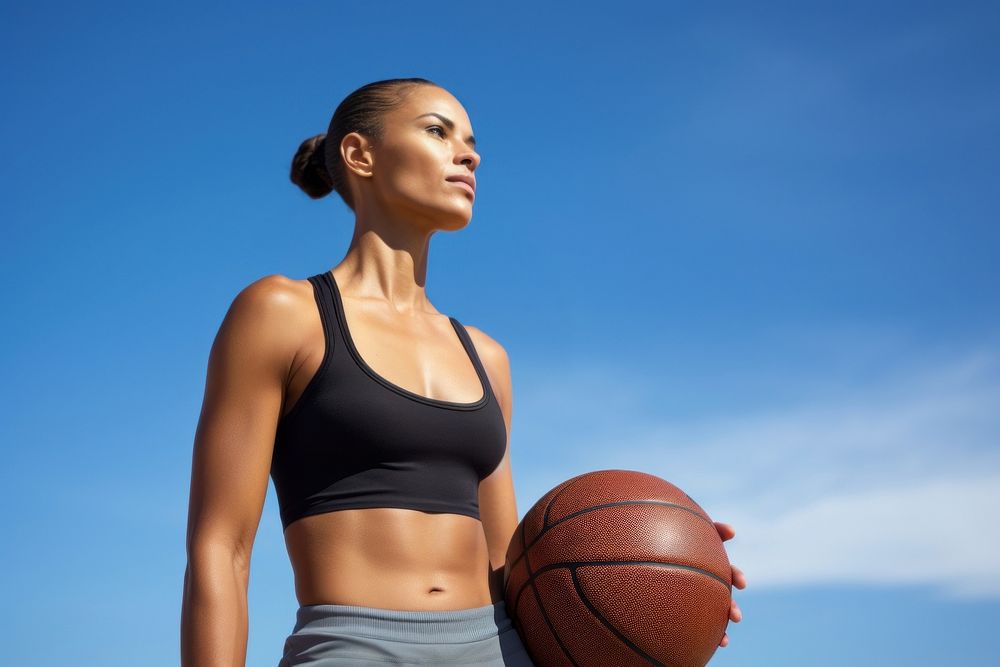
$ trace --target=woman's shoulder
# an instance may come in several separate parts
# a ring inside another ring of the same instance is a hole
[[[304,302],[312,302],[313,288],[309,281],[293,279],[281,274],[269,274],[253,281],[241,289],[234,298],[231,307],[241,309],[259,318],[272,319],[292,315],[302,310]]]
[[[308,280],[296,280],[280,274],[270,274],[257,279],[243,287],[234,297],[224,318],[223,327],[238,330],[247,341],[253,341],[254,345],[282,357],[293,354],[301,344],[301,333],[307,326],[316,309],[312,286]]]
[[[505,348],[495,339],[480,328],[473,325],[462,323],[462,325],[468,333],[473,342],[480,357],[486,356],[498,359],[502,357],[506,358],[507,354]]]

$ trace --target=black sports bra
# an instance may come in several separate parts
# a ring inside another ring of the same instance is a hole
[[[458,403],[425,397],[391,383],[368,366],[355,347],[348,328],[339,289],[331,271],[310,277],[324,330],[325,352],[320,365],[291,410],[278,421],[270,472],[275,488],[283,529],[301,517],[349,508],[395,507],[479,517],[478,486],[500,463],[506,448],[506,424],[485,371],[465,328],[454,317],[450,320],[482,383],[483,395],[474,403]]]

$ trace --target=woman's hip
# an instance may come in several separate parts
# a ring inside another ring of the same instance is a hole
[[[506,611],[504,601],[484,606],[454,610],[396,610],[350,605],[305,605],[298,608],[293,632],[287,637],[278,667],[358,665],[386,663],[400,665],[445,665],[534,667]]]

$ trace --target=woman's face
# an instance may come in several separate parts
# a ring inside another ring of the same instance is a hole
[[[473,173],[481,161],[474,148],[474,139],[470,121],[462,105],[447,91],[435,86],[421,85],[410,90],[401,105],[383,117],[383,136],[371,149],[371,172],[369,194],[377,199],[379,208],[417,223],[425,223],[429,228],[457,229],[467,225],[471,218],[474,199],[475,177]],[[471,188],[455,178],[462,177],[469,180]]]

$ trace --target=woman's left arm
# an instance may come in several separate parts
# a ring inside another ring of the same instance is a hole
[[[476,328],[466,325],[486,370],[503,415],[506,429],[506,442],[504,456],[493,472],[479,483],[480,516],[488,546],[490,563],[489,584],[492,603],[504,600],[503,573],[508,547],[519,523],[510,460],[510,436],[512,412],[512,384],[508,354],[501,345]]]

